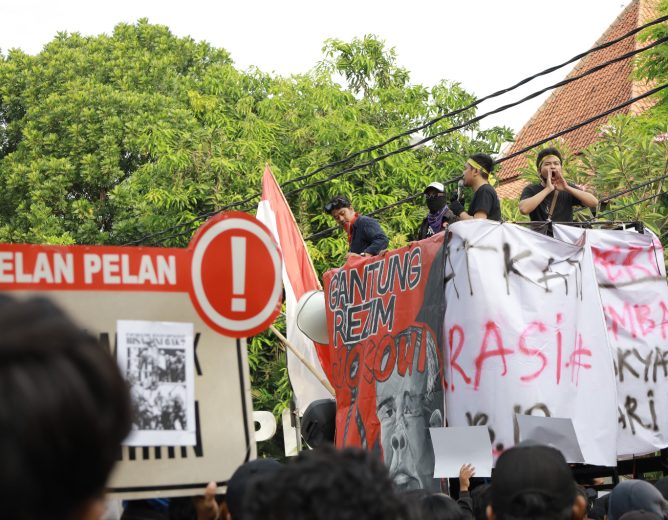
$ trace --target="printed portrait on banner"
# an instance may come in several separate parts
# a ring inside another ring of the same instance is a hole
[[[396,484],[403,489],[437,489],[438,484],[433,478],[434,458],[428,427],[444,425],[444,402],[442,376],[442,332],[444,305],[443,290],[443,234],[370,259],[353,259],[340,269],[327,272],[324,277],[333,377],[337,397],[336,446],[359,446],[376,452],[382,456]]]

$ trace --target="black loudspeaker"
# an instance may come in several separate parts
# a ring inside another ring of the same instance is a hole
[[[312,448],[316,448],[327,443],[334,444],[335,431],[336,403],[334,399],[321,399],[312,402],[305,411],[301,420],[301,434],[305,442]]]

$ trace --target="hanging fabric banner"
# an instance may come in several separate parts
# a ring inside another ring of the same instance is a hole
[[[640,234],[631,230],[586,230],[555,224],[554,231],[556,237],[568,242],[581,243],[589,252],[607,325],[615,367],[618,401],[617,405],[618,429],[617,452],[620,457],[651,453],[668,446],[668,399],[668,288],[661,244],[652,233]]]
[[[437,489],[437,481],[433,480],[434,457],[428,427],[443,426],[442,335],[444,297],[443,232],[429,239],[371,258],[351,257],[342,268],[325,272],[324,281],[330,344],[331,373],[337,401],[336,432],[336,446],[360,446],[382,455],[396,484],[403,489]]]
[[[445,327],[446,353],[445,373],[447,420],[450,426],[488,425],[496,455],[519,441],[519,434],[515,414],[526,414],[568,418],[572,420],[586,463],[611,466],[616,465],[617,403],[613,362],[607,337],[606,325],[591,262],[586,261],[584,247],[565,243],[516,225],[477,220],[457,222],[450,227],[452,236],[448,244]]]

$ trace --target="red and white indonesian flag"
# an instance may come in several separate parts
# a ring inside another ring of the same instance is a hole
[[[303,294],[311,290],[320,290],[321,286],[309,256],[303,238],[285,198],[268,165],[264,172],[262,184],[262,198],[258,206],[256,217],[270,229],[283,254],[283,266],[282,277],[285,291],[287,334],[287,338],[324,377],[319,356],[327,355],[327,348],[323,346],[321,353],[317,352],[315,344],[299,330],[296,324],[297,303]],[[304,365],[288,349],[288,372],[298,408],[303,412],[313,400],[333,397],[330,393]]]

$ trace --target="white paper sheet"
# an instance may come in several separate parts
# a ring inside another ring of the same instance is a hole
[[[553,447],[561,451],[568,463],[581,463],[585,461],[575,432],[572,420],[569,418],[564,418],[524,415],[525,414],[516,414],[519,430],[520,438],[520,442],[528,440],[541,444]]]
[[[493,463],[492,448],[488,428],[483,426],[430,428],[431,435],[435,458],[434,478],[451,478],[458,477],[462,465],[471,464],[475,467],[475,477],[490,477]]]
[[[130,385],[134,409],[132,431],[123,444],[130,446],[194,446],[196,442],[194,387],[194,368],[193,323],[118,320],[117,325],[117,359],[122,371]]]

